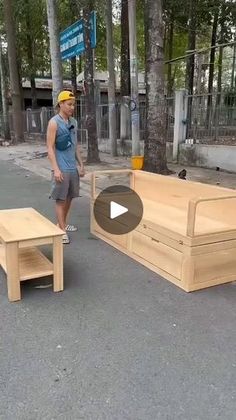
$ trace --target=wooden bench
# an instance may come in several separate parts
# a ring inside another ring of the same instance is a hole
[[[107,171],[95,172],[92,177],[91,212],[91,232],[95,235],[141,263],[188,292],[236,280],[236,191],[215,186],[182,180],[175,178],[140,171],[122,170],[122,174],[126,173],[130,178],[130,186],[142,199],[144,210],[142,221],[136,229],[126,235],[113,235],[106,232],[97,224],[93,214],[93,205],[97,195],[96,186],[96,180],[101,176],[107,175],[116,177],[120,171]]]

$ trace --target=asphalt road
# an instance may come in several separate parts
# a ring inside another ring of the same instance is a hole
[[[236,351],[235,314],[236,284],[230,284],[188,294],[102,242],[91,237],[89,230],[89,202],[87,197],[82,197],[74,204],[71,221],[79,224],[79,232],[71,234],[72,242],[66,247],[64,256],[65,290],[61,293],[53,293],[51,288],[38,288],[34,286],[51,284],[51,277],[22,283],[22,300],[18,303],[8,303],[5,274],[0,270],[0,420],[7,420],[173,420],[232,420],[236,418]],[[53,204],[48,198],[49,184],[47,180],[31,174],[7,162],[0,162],[0,208],[33,207],[53,221]],[[51,257],[50,248],[45,247],[45,252]]]

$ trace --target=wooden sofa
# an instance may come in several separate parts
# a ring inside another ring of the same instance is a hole
[[[92,176],[91,211],[91,233],[102,239],[184,290],[188,292],[236,280],[236,191],[228,189],[179,179],[140,171],[125,170],[117,171],[95,172]],[[93,207],[97,194],[96,183],[99,178],[108,175],[114,178],[123,174],[129,175],[130,186],[142,199],[144,209],[143,218],[136,229],[125,235],[112,235],[103,230],[96,222],[93,212]]]

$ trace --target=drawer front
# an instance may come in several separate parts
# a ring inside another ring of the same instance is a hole
[[[155,239],[142,234],[136,231],[132,232],[132,252],[137,255],[164,271],[170,274],[176,278],[180,280],[181,279],[182,265],[182,253],[160,242]]]
[[[202,283],[211,281],[215,281],[226,278],[230,278],[232,276],[236,281],[236,248],[232,248],[227,250],[227,249],[202,255],[198,255],[193,257],[194,271],[194,283]]]
[[[167,233],[164,234],[159,232],[155,230],[147,224],[145,223],[141,223],[136,229],[136,231],[154,239],[166,245],[171,248],[175,249],[178,251],[183,252],[184,244],[184,237],[179,237],[175,239],[169,237]]]

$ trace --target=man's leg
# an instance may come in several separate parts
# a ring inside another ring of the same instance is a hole
[[[67,223],[68,225],[67,219],[72,202],[73,198],[78,197],[79,195],[79,178],[77,170],[75,173],[70,174],[69,181],[69,186],[68,193],[66,201],[66,212],[65,221],[67,227]],[[73,228],[68,231],[74,231],[78,229],[72,225],[71,224],[70,228]]]
[[[67,219],[69,211],[71,206],[72,200],[71,198],[67,198],[65,202],[65,226],[67,226]]]
[[[65,231],[66,229],[66,213],[67,203],[66,199],[65,201],[60,200],[56,200],[56,203],[55,207],[57,219],[58,223],[60,228]]]

